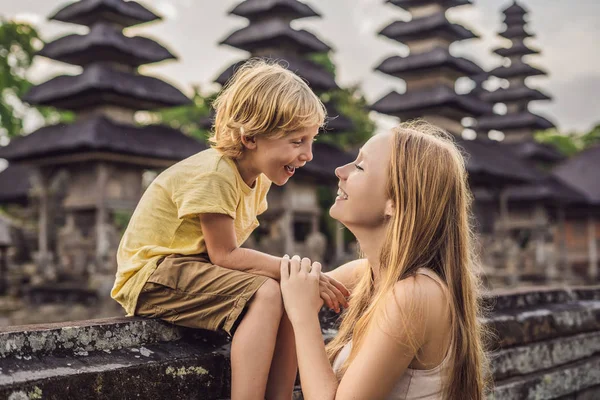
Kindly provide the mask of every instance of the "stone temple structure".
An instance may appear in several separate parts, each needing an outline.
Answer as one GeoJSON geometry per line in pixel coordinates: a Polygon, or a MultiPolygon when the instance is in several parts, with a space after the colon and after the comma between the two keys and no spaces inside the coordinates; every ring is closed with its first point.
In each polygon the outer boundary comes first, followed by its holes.
{"type": "Polygon", "coordinates": [[[410,51],[408,56],[390,56],[378,65],[375,70],[406,80],[406,92],[402,94],[393,91],[371,105],[373,110],[405,120],[421,118],[440,126],[456,136],[456,141],[465,152],[470,185],[475,197],[475,210],[479,239],[483,252],[487,275],[500,277],[500,282],[510,281],[518,274],[518,261],[520,254],[509,235],[506,221],[508,188],[540,181],[544,176],[529,159],[546,156],[549,151],[542,153],[543,146],[537,146],[534,155],[526,151],[527,156],[512,150],[506,145],[491,140],[485,135],[479,135],[473,140],[467,140],[461,137],[465,127],[476,127],[467,122],[469,118],[478,121],[500,117],[494,114],[492,97],[499,94],[488,92],[482,85],[489,75],[472,61],[452,55],[449,50],[451,43],[477,37],[474,33],[459,25],[450,22],[445,15],[449,8],[471,4],[471,0],[390,0],[386,2],[411,12],[412,19],[408,21],[395,21],[381,30],[381,35],[407,45],[410,51]],[[466,94],[458,94],[454,88],[458,77],[467,77],[475,82],[475,89],[466,94]]]}
{"type": "MultiPolygon", "coordinates": [[[[539,53],[539,51],[531,48],[525,43],[526,39],[534,36],[525,28],[527,11],[516,0],[511,6],[504,10],[504,21],[506,28],[499,35],[511,41],[511,47],[495,49],[495,53],[505,58],[509,64],[494,68],[489,75],[508,80],[510,86],[482,95],[483,99],[491,103],[504,103],[507,108],[506,114],[488,116],[478,119],[478,130],[498,130],[504,133],[506,143],[513,142],[536,144],[533,140],[534,131],[548,129],[554,127],[553,123],[542,117],[532,113],[528,109],[528,105],[531,101],[544,100],[550,100],[550,97],[539,90],[528,87],[525,82],[526,78],[532,76],[547,75],[544,71],[525,62],[523,58],[525,56],[539,53]]],[[[544,153],[541,149],[540,155],[544,153]]]]}
{"type": "MultiPolygon", "coordinates": [[[[307,4],[294,0],[275,0],[271,1],[245,0],[234,7],[229,14],[249,19],[248,25],[229,34],[221,43],[247,52],[250,57],[258,57],[278,61],[307,81],[309,85],[324,101],[330,118],[324,131],[319,135],[330,135],[354,129],[352,121],[337,111],[336,106],[321,94],[339,88],[332,73],[323,66],[311,60],[309,56],[316,53],[328,53],[332,48],[311,32],[294,29],[290,24],[293,20],[321,16],[307,4]]],[[[283,187],[272,187],[269,193],[269,209],[261,218],[261,233],[259,243],[250,244],[270,253],[277,254],[291,253],[305,254],[315,259],[342,260],[344,251],[341,228],[336,230],[336,237],[328,243],[320,231],[321,219],[321,208],[318,201],[318,187],[328,187],[330,192],[337,190],[337,179],[334,174],[334,168],[352,161],[353,157],[332,145],[317,141],[313,147],[313,160],[297,172],[297,176],[283,187]]],[[[239,65],[247,60],[242,60],[231,65],[217,77],[216,82],[224,85],[239,65]]]]}
{"type": "Polygon", "coordinates": [[[51,16],[51,20],[88,26],[90,31],[83,35],[67,35],[49,43],[39,52],[41,56],[82,67],[82,73],[74,76],[61,75],[32,88],[24,100],[33,105],[53,106],[59,109],[73,111],[77,117],[75,123],[46,126],[31,134],[14,140],[0,151],[0,157],[8,160],[11,166],[25,165],[32,170],[30,195],[38,209],[38,246],[36,260],[39,268],[34,281],[41,297],[47,292],[58,291],[63,283],[70,289],[92,287],[99,276],[107,277],[100,290],[104,293],[114,278],[115,254],[123,226],[142,194],[144,176],[147,171],[162,169],[205,148],[202,144],[176,130],[163,126],[139,126],[134,119],[136,111],[157,109],[187,104],[190,100],[176,88],[158,79],[138,74],[138,66],[176,58],[164,46],[144,37],[127,37],[121,31],[127,27],[160,19],[157,15],[135,2],[119,0],[83,0],[65,6],[51,16]]]}
{"type": "Polygon", "coordinates": [[[381,30],[379,34],[408,46],[410,53],[407,57],[393,56],[386,59],[375,69],[383,73],[405,80],[406,84],[406,92],[402,94],[393,91],[374,103],[371,109],[386,114],[396,116],[403,120],[422,118],[459,136],[464,129],[461,122],[463,118],[480,116],[492,109],[489,105],[473,95],[458,95],[455,90],[456,79],[465,76],[469,77],[479,75],[484,72],[479,66],[467,59],[453,56],[449,50],[451,43],[477,37],[474,33],[460,25],[452,23],[446,18],[446,11],[452,7],[470,4],[470,0],[391,0],[387,2],[409,11],[413,18],[409,21],[395,21],[381,30]]]}
{"type": "Polygon", "coordinates": [[[504,244],[497,249],[510,257],[500,257],[500,264],[508,265],[506,276],[513,283],[523,280],[533,282],[547,282],[574,278],[567,257],[567,247],[565,211],[580,207],[586,201],[582,193],[550,173],[550,169],[565,158],[552,146],[535,141],[534,132],[555,126],[549,121],[528,111],[528,104],[535,100],[550,100],[549,96],[536,89],[529,88],[525,83],[526,77],[547,74],[541,70],[525,63],[522,56],[540,53],[529,47],[525,40],[532,36],[525,27],[527,11],[516,1],[503,11],[505,30],[499,35],[511,41],[511,47],[493,50],[497,54],[507,58],[505,65],[493,69],[489,74],[507,81],[508,86],[491,92],[481,89],[477,92],[480,98],[493,104],[505,104],[507,112],[502,115],[491,113],[478,119],[476,131],[485,138],[490,130],[501,131],[505,136],[499,148],[502,152],[518,158],[524,162],[536,178],[529,184],[505,188],[497,199],[500,212],[496,219],[496,229],[504,244]]]}

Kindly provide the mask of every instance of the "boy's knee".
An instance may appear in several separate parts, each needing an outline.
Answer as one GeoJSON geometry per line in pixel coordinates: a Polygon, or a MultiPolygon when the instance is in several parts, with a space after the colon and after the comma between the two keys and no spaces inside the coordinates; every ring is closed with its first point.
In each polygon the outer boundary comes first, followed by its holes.
{"type": "Polygon", "coordinates": [[[273,309],[276,313],[283,314],[283,305],[281,293],[280,286],[278,282],[274,280],[269,278],[263,283],[254,296],[253,302],[259,303],[261,307],[268,307],[273,309]]]}

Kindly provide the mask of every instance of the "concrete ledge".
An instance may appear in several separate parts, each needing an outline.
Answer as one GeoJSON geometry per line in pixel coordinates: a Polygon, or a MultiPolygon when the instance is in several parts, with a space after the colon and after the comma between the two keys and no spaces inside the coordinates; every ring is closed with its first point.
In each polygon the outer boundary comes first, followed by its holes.
{"type": "Polygon", "coordinates": [[[124,318],[81,321],[43,325],[18,326],[0,330],[0,358],[15,357],[39,356],[53,354],[76,354],[94,351],[111,350],[151,343],[174,341],[180,339],[184,333],[184,329],[156,320],[150,320],[139,318],[124,318]]]}
{"type": "Polygon", "coordinates": [[[540,399],[556,399],[566,396],[572,396],[577,393],[585,391],[600,385],[600,355],[555,368],[549,370],[510,379],[503,381],[497,381],[494,393],[495,398],[505,400],[540,399]]]}
{"type": "MultiPolygon", "coordinates": [[[[101,320],[79,321],[69,323],[13,327],[0,331],[0,399],[113,399],[134,398],[157,399],[181,398],[223,399],[228,397],[230,388],[229,341],[225,335],[177,327],[160,321],[137,318],[113,318],[101,320]]],[[[493,368],[497,385],[494,392],[496,399],[517,399],[540,398],[572,400],[596,399],[600,391],[600,297],[598,287],[573,290],[553,290],[507,294],[495,300],[496,307],[483,322],[497,332],[493,368]]],[[[320,315],[325,338],[335,335],[338,316],[330,312],[324,312],[320,315]]]]}
{"type": "Polygon", "coordinates": [[[492,345],[492,349],[504,348],[561,337],[600,330],[600,300],[586,300],[572,302],[564,304],[555,304],[545,307],[523,310],[519,310],[515,312],[495,312],[485,320],[486,325],[496,334],[496,338],[492,345]]]}
{"type": "Polygon", "coordinates": [[[3,360],[0,378],[0,399],[117,399],[136,398],[161,400],[168,399],[216,399],[229,397],[230,385],[229,352],[227,347],[215,351],[206,346],[192,343],[173,342],[119,350],[92,354],[86,356],[73,356],[34,358],[27,360],[3,360]]]}
{"type": "Polygon", "coordinates": [[[495,380],[500,380],[509,378],[515,376],[520,376],[542,370],[549,369],[590,357],[596,354],[600,354],[600,332],[591,332],[568,337],[564,338],[560,338],[502,350],[492,356],[492,368],[495,380]]]}

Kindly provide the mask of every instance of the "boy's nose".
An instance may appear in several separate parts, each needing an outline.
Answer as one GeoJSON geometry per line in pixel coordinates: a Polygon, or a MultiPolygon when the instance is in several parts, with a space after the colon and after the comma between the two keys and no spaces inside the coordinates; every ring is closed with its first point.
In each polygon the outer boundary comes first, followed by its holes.
{"type": "Polygon", "coordinates": [[[305,162],[310,162],[313,158],[312,148],[312,144],[301,154],[300,159],[305,162]]]}

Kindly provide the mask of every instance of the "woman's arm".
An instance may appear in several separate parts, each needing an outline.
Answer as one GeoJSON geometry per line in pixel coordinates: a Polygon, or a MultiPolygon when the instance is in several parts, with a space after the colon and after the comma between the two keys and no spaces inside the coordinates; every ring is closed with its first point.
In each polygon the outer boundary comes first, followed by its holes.
{"type": "Polygon", "coordinates": [[[299,368],[303,392],[305,400],[325,399],[330,400],[363,399],[367,400],[385,399],[413,359],[417,351],[426,341],[425,334],[429,323],[421,317],[429,315],[424,308],[439,307],[443,305],[443,296],[429,291],[438,291],[435,283],[420,285],[415,282],[422,277],[406,279],[396,284],[394,293],[390,293],[383,304],[385,311],[380,310],[367,332],[362,345],[339,385],[327,357],[316,312],[310,306],[317,296],[311,288],[311,281],[303,277],[309,275],[300,268],[297,273],[292,260],[289,274],[282,266],[282,290],[286,310],[294,329],[299,368]],[[412,338],[415,348],[407,345],[412,338]],[[401,310],[410,312],[401,314],[401,310]]]}

